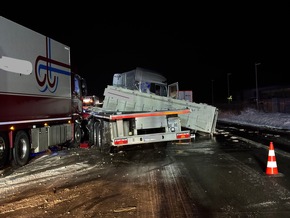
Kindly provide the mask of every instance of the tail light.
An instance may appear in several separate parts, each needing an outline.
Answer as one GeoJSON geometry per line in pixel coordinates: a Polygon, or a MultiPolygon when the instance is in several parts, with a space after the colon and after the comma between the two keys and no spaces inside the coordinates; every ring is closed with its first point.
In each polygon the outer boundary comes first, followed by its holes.
{"type": "Polygon", "coordinates": [[[126,138],[121,138],[119,139],[115,139],[114,142],[115,145],[119,145],[128,144],[128,139],[126,138]]]}
{"type": "Polygon", "coordinates": [[[177,133],[176,136],[177,139],[185,139],[190,138],[190,133],[177,133]]]}

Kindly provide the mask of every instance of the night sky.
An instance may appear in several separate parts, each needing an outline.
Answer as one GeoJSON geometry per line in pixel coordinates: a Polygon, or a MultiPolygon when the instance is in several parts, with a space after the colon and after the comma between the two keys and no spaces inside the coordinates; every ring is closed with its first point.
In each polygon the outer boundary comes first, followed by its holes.
{"type": "Polygon", "coordinates": [[[193,4],[180,6],[159,6],[137,5],[128,7],[117,5],[105,8],[101,6],[88,5],[73,11],[65,8],[53,11],[34,10],[30,13],[21,13],[2,11],[0,15],[65,44],[71,47],[73,69],[87,80],[89,94],[102,95],[106,86],[112,84],[113,73],[120,73],[141,67],[156,71],[167,77],[168,83],[179,82],[179,90],[192,90],[194,102],[211,103],[213,93],[215,102],[226,102],[228,87],[231,94],[247,89],[255,89],[255,63],[262,63],[257,67],[258,83],[259,87],[279,85],[289,85],[290,60],[289,7],[285,5],[264,4],[232,5],[208,5],[201,7],[193,4]],[[227,82],[229,78],[229,88],[227,82]]]}

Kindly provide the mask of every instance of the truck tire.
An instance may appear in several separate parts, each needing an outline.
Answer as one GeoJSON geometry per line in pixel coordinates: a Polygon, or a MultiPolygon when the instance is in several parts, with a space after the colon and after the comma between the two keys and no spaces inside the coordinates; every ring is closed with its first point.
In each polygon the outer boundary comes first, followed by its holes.
{"type": "Polygon", "coordinates": [[[30,145],[28,136],[26,132],[24,131],[18,131],[16,134],[14,141],[13,154],[14,163],[18,166],[23,166],[28,163],[28,162],[30,155],[30,145]]]}
{"type": "Polygon", "coordinates": [[[1,169],[8,163],[10,151],[9,145],[7,137],[4,133],[0,133],[0,169],[1,169]]]}
{"type": "Polygon", "coordinates": [[[94,124],[94,144],[100,151],[102,147],[102,142],[101,127],[101,122],[97,121],[94,124]]]}
{"type": "Polygon", "coordinates": [[[104,125],[102,121],[96,121],[94,124],[94,144],[98,150],[102,153],[110,153],[110,146],[104,142],[103,137],[103,125],[104,125]]]}
{"type": "Polygon", "coordinates": [[[74,128],[74,142],[73,140],[72,146],[73,148],[77,148],[79,147],[81,142],[82,134],[81,126],[77,123],[75,123],[74,128]]]}

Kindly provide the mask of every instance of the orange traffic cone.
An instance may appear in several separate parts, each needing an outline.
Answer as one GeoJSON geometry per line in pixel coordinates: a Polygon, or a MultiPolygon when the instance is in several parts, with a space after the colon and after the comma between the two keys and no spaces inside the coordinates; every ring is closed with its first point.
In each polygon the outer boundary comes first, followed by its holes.
{"type": "Polygon", "coordinates": [[[273,175],[278,174],[278,170],[276,160],[274,148],[273,142],[270,142],[270,146],[268,154],[268,160],[267,165],[266,174],[271,175],[273,175]]]}

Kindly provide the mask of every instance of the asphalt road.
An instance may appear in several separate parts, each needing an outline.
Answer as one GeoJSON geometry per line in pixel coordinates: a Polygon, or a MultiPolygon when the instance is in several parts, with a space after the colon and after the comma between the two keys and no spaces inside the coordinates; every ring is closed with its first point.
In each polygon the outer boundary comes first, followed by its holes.
{"type": "Polygon", "coordinates": [[[265,174],[268,157],[267,145],[252,143],[230,135],[222,131],[217,137],[198,137],[190,143],[169,144],[165,147],[147,147],[130,149],[109,155],[99,153],[95,148],[63,150],[45,154],[33,160],[25,166],[17,169],[10,168],[1,171],[2,175],[0,179],[0,217],[183,217],[287,217],[290,213],[290,174],[289,155],[275,150],[279,174],[269,175],[265,174]]]}

